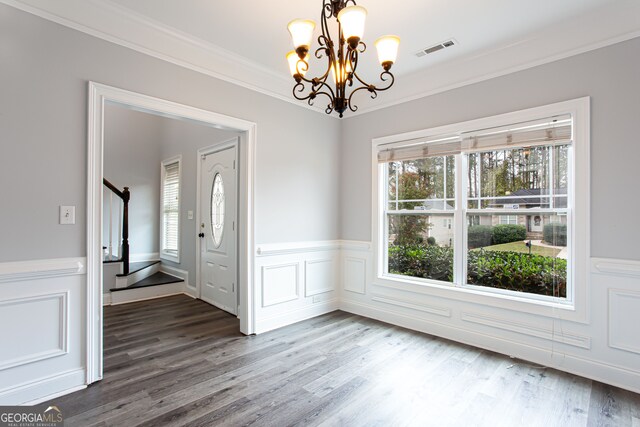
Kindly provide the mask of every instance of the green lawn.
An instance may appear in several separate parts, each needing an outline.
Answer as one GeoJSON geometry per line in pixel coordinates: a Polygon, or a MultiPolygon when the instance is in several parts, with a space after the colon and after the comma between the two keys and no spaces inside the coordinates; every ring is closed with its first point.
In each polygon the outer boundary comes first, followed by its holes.
{"type": "MultiPolygon", "coordinates": [[[[529,248],[526,246],[524,241],[518,241],[504,244],[494,245],[481,248],[488,251],[509,251],[521,253],[529,253],[529,248]]],[[[560,249],[553,248],[549,247],[537,246],[533,245],[531,248],[531,253],[534,254],[551,257],[555,257],[560,251],[560,249]]]]}

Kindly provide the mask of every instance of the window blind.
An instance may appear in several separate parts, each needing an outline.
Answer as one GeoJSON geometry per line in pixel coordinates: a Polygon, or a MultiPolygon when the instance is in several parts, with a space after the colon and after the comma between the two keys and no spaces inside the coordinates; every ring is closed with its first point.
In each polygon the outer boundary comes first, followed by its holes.
{"type": "Polygon", "coordinates": [[[462,139],[456,135],[451,136],[441,136],[417,140],[413,142],[406,141],[400,144],[395,144],[382,148],[378,153],[378,163],[385,163],[437,156],[455,155],[461,152],[462,139]]]}
{"type": "Polygon", "coordinates": [[[406,141],[380,146],[378,154],[378,163],[384,163],[416,159],[437,156],[444,156],[470,152],[487,151],[509,148],[522,148],[545,145],[564,145],[572,143],[572,119],[570,115],[565,115],[504,126],[450,135],[440,135],[412,141],[406,141]]]}
{"type": "Polygon", "coordinates": [[[163,205],[163,252],[177,253],[178,249],[179,210],[179,198],[180,162],[173,163],[164,165],[164,175],[162,195],[163,205]]]}
{"type": "Polygon", "coordinates": [[[469,152],[489,151],[509,148],[525,148],[537,146],[562,145],[570,144],[572,139],[572,124],[571,115],[550,118],[511,125],[463,134],[462,151],[469,152]]]}

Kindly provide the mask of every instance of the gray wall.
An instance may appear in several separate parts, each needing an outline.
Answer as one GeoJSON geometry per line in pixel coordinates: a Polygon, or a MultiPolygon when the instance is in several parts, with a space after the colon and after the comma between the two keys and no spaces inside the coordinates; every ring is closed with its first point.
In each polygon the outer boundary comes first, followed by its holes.
{"type": "Polygon", "coordinates": [[[258,126],[255,215],[256,243],[339,239],[338,205],[339,193],[337,164],[339,160],[340,121],[196,72],[185,69],[42,19],[2,4],[0,10],[0,130],[3,166],[0,170],[0,196],[4,202],[0,224],[0,262],[34,259],[86,256],[87,88],[89,80],[256,122],[258,126]],[[77,220],[74,226],[58,226],[58,205],[75,205],[77,220]]]}
{"type": "MultiPolygon", "coordinates": [[[[142,254],[157,253],[159,249],[160,179],[161,146],[163,130],[162,125],[167,119],[157,116],[127,109],[120,106],[107,104],[105,107],[103,176],[120,189],[127,185],[130,189],[131,197],[129,208],[129,232],[130,254],[142,254]]],[[[106,228],[108,220],[108,206],[105,202],[104,207],[103,247],[107,245],[108,232],[106,228]]],[[[117,249],[118,239],[117,220],[118,212],[115,203],[113,212],[114,218],[113,227],[114,245],[117,249]]],[[[106,203],[111,192],[104,187],[103,192],[106,203]]],[[[118,198],[114,196],[114,203],[118,202],[118,198]]]]}
{"type": "Polygon", "coordinates": [[[591,220],[592,256],[640,260],[640,227],[637,220],[640,209],[640,198],[636,187],[640,181],[640,139],[637,126],[640,115],[640,37],[632,40],[541,66],[351,118],[343,121],[341,169],[341,238],[370,241],[371,235],[371,139],[378,137],[454,123],[591,95],[591,220]]]}

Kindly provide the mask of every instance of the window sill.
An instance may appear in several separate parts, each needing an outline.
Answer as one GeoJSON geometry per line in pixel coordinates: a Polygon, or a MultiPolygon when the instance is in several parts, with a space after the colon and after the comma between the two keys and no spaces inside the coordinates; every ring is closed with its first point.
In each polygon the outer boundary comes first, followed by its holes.
{"type": "Polygon", "coordinates": [[[175,255],[161,252],[160,257],[163,260],[169,261],[177,263],[180,263],[180,258],[179,254],[175,255]]]}

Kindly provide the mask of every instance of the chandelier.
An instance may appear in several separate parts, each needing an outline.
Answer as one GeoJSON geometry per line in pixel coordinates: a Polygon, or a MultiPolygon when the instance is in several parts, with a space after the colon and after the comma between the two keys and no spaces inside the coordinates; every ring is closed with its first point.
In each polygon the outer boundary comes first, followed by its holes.
{"type": "Polygon", "coordinates": [[[389,35],[378,38],[375,43],[378,53],[378,58],[383,70],[380,76],[381,86],[376,86],[365,82],[357,73],[359,55],[366,51],[366,45],[362,40],[367,11],[353,0],[323,0],[321,19],[321,34],[317,39],[320,46],[315,52],[316,59],[328,58],[327,70],[319,77],[307,78],[306,74],[309,69],[309,53],[316,24],[313,20],[299,19],[291,21],[288,25],[295,49],[287,54],[290,71],[296,83],[293,88],[293,96],[299,100],[307,100],[309,105],[313,105],[315,99],[322,94],[330,100],[325,111],[328,115],[335,111],[342,117],[347,108],[354,112],[359,108],[353,103],[352,98],[357,92],[367,90],[374,100],[378,92],[388,90],[394,83],[395,79],[390,70],[396,59],[400,39],[396,36],[389,35]],[[337,21],[338,35],[336,44],[329,34],[328,22],[333,16],[337,21]],[[308,84],[310,91],[305,94],[306,88],[308,84]],[[332,83],[327,81],[331,75],[332,83]]]}

